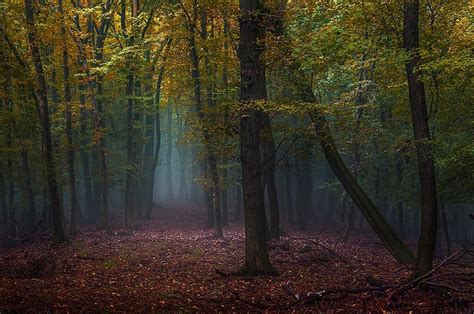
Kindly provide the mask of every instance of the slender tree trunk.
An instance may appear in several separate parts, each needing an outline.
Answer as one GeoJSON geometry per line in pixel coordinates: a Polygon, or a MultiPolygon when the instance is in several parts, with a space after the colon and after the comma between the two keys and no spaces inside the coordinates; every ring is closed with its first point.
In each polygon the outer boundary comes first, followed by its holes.
{"type": "Polygon", "coordinates": [[[207,159],[209,164],[209,172],[212,184],[211,193],[213,200],[216,199],[213,203],[215,206],[214,210],[216,227],[216,234],[219,238],[223,236],[221,223],[220,202],[218,202],[219,198],[219,185],[217,165],[217,160],[211,147],[211,139],[209,131],[205,125],[207,121],[206,120],[205,115],[202,109],[201,90],[201,80],[199,68],[199,59],[195,39],[195,27],[197,24],[197,0],[193,0],[193,14],[192,21],[188,21],[189,40],[190,54],[192,66],[191,74],[194,85],[194,97],[196,110],[199,120],[202,125],[202,130],[207,159]]]}
{"type": "MultiPolygon", "coordinates": [[[[96,148],[93,154],[93,162],[94,166],[97,170],[97,177],[94,181],[94,196],[95,201],[99,201],[100,215],[99,224],[100,228],[109,232],[112,230],[109,222],[109,202],[108,175],[106,153],[106,141],[104,132],[105,124],[103,117],[102,98],[103,91],[102,84],[102,77],[92,78],[88,64],[86,55],[81,42],[76,42],[79,50],[79,56],[82,65],[83,71],[86,76],[87,84],[93,106],[92,116],[94,133],[93,137],[96,148]]],[[[103,56],[102,51],[108,27],[108,20],[102,20],[100,24],[101,25],[95,41],[92,41],[93,45],[93,49],[95,53],[94,58],[96,62],[100,62],[103,56]]]]}
{"type": "Polygon", "coordinates": [[[260,13],[261,5],[258,0],[240,0],[240,39],[239,52],[241,75],[240,94],[243,110],[240,121],[240,140],[243,190],[244,194],[245,238],[245,264],[240,272],[251,275],[265,274],[269,275],[278,274],[269,261],[266,237],[265,213],[261,175],[261,125],[262,113],[255,108],[255,101],[267,99],[266,89],[265,70],[261,57],[263,51],[259,39],[264,38],[264,32],[259,24],[261,17],[260,13]]]}
{"type": "Polygon", "coordinates": [[[69,175],[70,196],[71,206],[70,233],[73,237],[77,232],[77,222],[80,210],[77,198],[75,163],[75,155],[72,130],[72,101],[69,70],[69,53],[67,48],[66,35],[63,6],[62,0],[58,0],[58,5],[61,16],[61,21],[62,51],[63,81],[64,79],[64,99],[66,106],[66,129],[67,151],[67,159],[69,175]]]}
{"type": "Polygon", "coordinates": [[[347,243],[349,236],[354,224],[354,204],[353,202],[350,206],[347,217],[347,219],[345,231],[342,240],[343,243],[347,243]]]}
{"type": "Polygon", "coordinates": [[[195,202],[196,202],[200,199],[199,194],[199,186],[196,182],[195,180],[197,179],[199,175],[199,171],[202,167],[201,163],[197,161],[197,152],[198,150],[196,145],[192,145],[192,159],[193,161],[191,171],[191,176],[190,199],[195,202]]]}
{"type": "Polygon", "coordinates": [[[437,198],[435,172],[432,148],[430,141],[430,135],[424,85],[422,78],[422,72],[420,68],[421,62],[421,58],[418,51],[419,45],[419,33],[418,29],[419,11],[419,0],[405,0],[404,5],[403,37],[404,41],[404,47],[409,55],[409,59],[406,64],[406,68],[413,127],[417,154],[419,176],[421,191],[421,216],[420,235],[418,243],[417,265],[414,275],[416,276],[426,273],[432,269],[433,260],[437,229],[437,198]]]}
{"type": "Polygon", "coordinates": [[[36,216],[35,199],[32,184],[30,166],[29,168],[28,154],[25,150],[21,152],[22,165],[24,174],[26,194],[28,202],[29,207],[28,218],[28,223],[30,227],[34,227],[36,222],[36,216]]]}
{"type": "Polygon", "coordinates": [[[82,166],[82,173],[84,186],[86,210],[85,209],[86,217],[88,223],[95,223],[97,218],[95,207],[92,196],[92,181],[90,167],[89,156],[87,148],[88,143],[87,128],[88,112],[85,106],[85,99],[84,90],[85,88],[83,84],[79,85],[80,94],[79,98],[81,107],[80,118],[80,139],[81,137],[80,146],[80,155],[82,166]]]}
{"type": "Polygon", "coordinates": [[[446,214],[446,210],[444,202],[441,199],[440,201],[441,211],[441,215],[443,230],[443,232],[445,239],[447,247],[447,254],[445,255],[450,256],[451,254],[451,242],[450,237],[447,220],[446,214]]]}
{"type": "Polygon", "coordinates": [[[178,199],[185,200],[187,196],[186,179],[186,171],[187,151],[183,144],[177,143],[183,136],[186,131],[186,124],[184,114],[180,112],[178,104],[176,102],[175,106],[176,112],[176,123],[178,132],[177,136],[178,140],[176,142],[176,146],[178,154],[180,167],[179,180],[179,184],[178,199]]]}
{"type": "Polygon", "coordinates": [[[8,217],[7,204],[7,200],[5,182],[5,175],[4,177],[5,170],[4,166],[3,161],[0,161],[0,203],[2,215],[2,223],[4,227],[4,231],[8,231],[8,217]]]}
{"type": "Polygon", "coordinates": [[[45,157],[48,185],[50,195],[50,199],[53,217],[54,236],[56,242],[64,242],[66,239],[64,228],[63,213],[60,202],[56,174],[56,168],[52,150],[51,134],[48,103],[46,82],[40,53],[36,37],[36,32],[34,22],[34,15],[33,0],[25,0],[25,13],[28,31],[28,40],[31,54],[35,70],[37,87],[35,92],[39,103],[42,125],[43,136],[45,141],[45,157]]]}
{"type": "MultiPolygon", "coordinates": [[[[406,236],[405,224],[404,209],[402,200],[398,200],[397,203],[397,212],[398,210],[397,217],[399,231],[401,236],[404,237],[406,236]]],[[[403,178],[402,161],[400,157],[399,159],[398,157],[396,169],[397,167],[397,173],[398,185],[400,189],[401,187],[403,178]]]]}
{"type": "Polygon", "coordinates": [[[293,205],[291,189],[290,163],[287,156],[285,159],[285,166],[283,170],[284,171],[285,187],[287,206],[287,223],[292,223],[294,222],[293,213],[293,205]]]}
{"type": "Polygon", "coordinates": [[[172,115],[172,103],[170,98],[168,102],[167,111],[167,147],[166,162],[167,166],[166,171],[166,176],[168,192],[168,197],[170,200],[174,200],[174,193],[172,175],[172,120],[173,122],[172,115]]]}
{"type": "Polygon", "coordinates": [[[309,212],[312,207],[312,189],[313,185],[310,159],[311,153],[311,146],[308,142],[304,141],[300,145],[300,150],[303,156],[297,161],[298,167],[298,174],[296,182],[297,192],[298,196],[297,201],[297,211],[299,230],[307,230],[309,217],[309,212]]]}
{"type": "Polygon", "coordinates": [[[270,215],[269,228],[269,234],[271,239],[278,239],[280,235],[280,220],[279,205],[275,180],[275,171],[276,153],[275,144],[272,131],[270,118],[267,113],[262,113],[262,144],[264,176],[265,184],[263,186],[267,188],[269,203],[269,211],[270,215]]]}
{"type": "MultiPolygon", "coordinates": [[[[156,168],[158,164],[160,148],[161,148],[161,132],[160,109],[161,91],[161,87],[164,76],[165,67],[165,63],[167,59],[167,51],[171,45],[171,39],[166,39],[166,47],[164,51],[162,60],[163,62],[159,70],[158,78],[156,82],[156,88],[154,100],[155,107],[154,110],[154,127],[155,131],[154,138],[154,150],[152,164],[148,174],[149,178],[149,183],[147,191],[147,198],[146,202],[147,204],[145,217],[150,220],[151,216],[151,212],[153,205],[154,188],[155,184],[155,176],[156,168]]],[[[149,121],[151,125],[151,118],[149,121]]]]}

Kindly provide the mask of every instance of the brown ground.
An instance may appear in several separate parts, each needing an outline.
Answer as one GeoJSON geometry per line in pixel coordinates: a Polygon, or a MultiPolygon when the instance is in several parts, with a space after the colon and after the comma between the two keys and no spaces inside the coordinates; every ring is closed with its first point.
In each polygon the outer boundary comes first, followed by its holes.
{"type": "Polygon", "coordinates": [[[153,221],[141,224],[132,234],[124,229],[116,229],[112,235],[92,230],[82,230],[80,235],[67,245],[52,247],[47,240],[39,240],[32,244],[24,244],[12,249],[2,249],[0,257],[0,311],[21,311],[30,310],[124,312],[171,310],[194,311],[316,311],[320,310],[349,311],[452,311],[473,311],[474,288],[472,255],[469,251],[461,258],[448,263],[433,274],[431,284],[411,288],[393,298],[383,291],[325,294],[326,289],[369,287],[374,278],[383,281],[382,285],[399,284],[408,278],[410,271],[396,263],[373,237],[353,235],[348,244],[338,243],[338,237],[327,233],[290,231],[280,241],[271,244],[270,259],[281,275],[277,277],[250,278],[219,275],[215,269],[228,273],[238,270],[243,260],[243,228],[234,223],[224,229],[225,239],[214,239],[212,230],[202,229],[205,224],[205,215],[194,206],[179,204],[169,204],[163,208],[155,209],[153,221]],[[318,291],[323,297],[313,297],[318,291]]]}

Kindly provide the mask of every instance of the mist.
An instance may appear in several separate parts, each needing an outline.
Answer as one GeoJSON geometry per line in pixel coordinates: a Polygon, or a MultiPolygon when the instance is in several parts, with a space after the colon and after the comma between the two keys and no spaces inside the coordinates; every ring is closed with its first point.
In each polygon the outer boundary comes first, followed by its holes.
{"type": "Polygon", "coordinates": [[[474,156],[472,60],[472,4],[468,1],[362,1],[210,1],[28,0],[0,3],[0,312],[450,312],[474,311],[474,156]]]}

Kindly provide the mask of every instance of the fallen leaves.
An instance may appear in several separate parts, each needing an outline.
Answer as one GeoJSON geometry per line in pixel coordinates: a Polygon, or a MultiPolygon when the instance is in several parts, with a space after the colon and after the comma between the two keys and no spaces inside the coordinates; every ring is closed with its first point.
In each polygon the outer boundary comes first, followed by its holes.
{"type": "MultiPolygon", "coordinates": [[[[354,235],[348,244],[339,243],[336,235],[329,233],[301,232],[289,229],[288,236],[269,244],[271,260],[280,273],[280,277],[262,277],[254,278],[238,277],[229,275],[239,269],[244,258],[243,228],[235,223],[225,227],[225,239],[214,238],[212,229],[203,229],[205,213],[181,204],[178,208],[170,206],[156,210],[157,218],[141,225],[139,229],[132,232],[118,229],[111,236],[99,231],[85,230],[69,245],[54,247],[43,241],[3,251],[0,260],[0,310],[11,311],[37,310],[134,312],[159,310],[194,311],[328,310],[372,311],[389,310],[437,310],[471,306],[464,295],[435,286],[425,290],[413,290],[394,301],[381,294],[373,293],[382,288],[367,286],[370,281],[377,282],[382,286],[401,283],[409,277],[411,271],[403,269],[370,238],[354,235]],[[317,299],[317,302],[300,302],[301,299],[317,299]],[[350,287],[354,293],[338,293],[350,287]],[[288,294],[288,285],[293,292],[288,294]]],[[[463,278],[466,272],[449,270],[463,278]]],[[[441,270],[436,276],[441,280],[446,273],[441,270]]]]}

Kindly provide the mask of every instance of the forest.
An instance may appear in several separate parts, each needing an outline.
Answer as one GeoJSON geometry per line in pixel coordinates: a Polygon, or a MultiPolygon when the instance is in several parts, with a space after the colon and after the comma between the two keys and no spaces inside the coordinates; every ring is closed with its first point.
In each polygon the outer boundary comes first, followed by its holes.
{"type": "Polygon", "coordinates": [[[368,312],[474,312],[474,28],[473,1],[466,0],[91,0],[0,0],[0,312],[368,312]]]}

